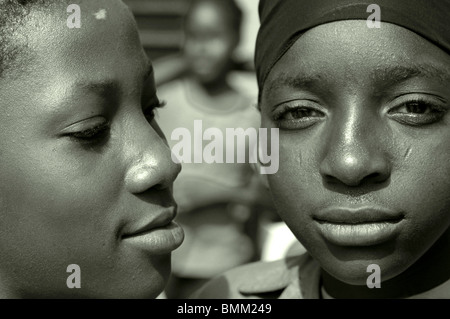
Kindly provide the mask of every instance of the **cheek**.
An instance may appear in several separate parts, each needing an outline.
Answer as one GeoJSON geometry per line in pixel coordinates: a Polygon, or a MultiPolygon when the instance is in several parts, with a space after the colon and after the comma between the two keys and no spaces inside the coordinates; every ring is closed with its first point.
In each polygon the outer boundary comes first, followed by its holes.
{"type": "Polygon", "coordinates": [[[400,207],[406,212],[406,217],[410,223],[411,230],[408,235],[418,241],[427,244],[424,238],[431,238],[431,242],[450,225],[450,173],[450,149],[449,145],[450,137],[446,138],[440,138],[434,135],[433,138],[421,139],[416,139],[406,144],[402,149],[404,154],[396,160],[396,166],[392,174],[392,186],[393,190],[391,199],[401,205],[400,207]]]}
{"type": "Polygon", "coordinates": [[[277,173],[269,176],[272,179],[273,187],[272,191],[276,192],[277,196],[289,197],[295,201],[300,201],[308,202],[308,198],[318,190],[319,183],[321,178],[319,170],[319,155],[317,145],[312,137],[306,137],[299,134],[292,133],[288,133],[280,131],[279,142],[279,169],[277,173]]]}
{"type": "Polygon", "coordinates": [[[277,209],[279,213],[291,227],[297,225],[302,229],[305,225],[302,221],[306,219],[311,209],[316,205],[315,200],[318,194],[321,190],[320,177],[318,174],[316,155],[314,148],[310,147],[310,143],[306,142],[299,144],[299,135],[280,132],[279,165],[279,169],[277,173],[272,175],[268,175],[269,184],[277,209]]]}
{"type": "Polygon", "coordinates": [[[33,161],[23,161],[16,166],[10,166],[5,179],[10,181],[6,187],[1,186],[7,208],[7,213],[13,219],[24,219],[21,223],[17,222],[18,226],[32,225],[35,230],[33,234],[40,234],[44,236],[59,235],[63,236],[64,233],[86,233],[87,229],[98,228],[103,217],[106,222],[105,214],[112,209],[116,200],[119,196],[119,189],[116,175],[118,170],[112,163],[94,157],[90,159],[61,154],[63,152],[53,152],[51,157],[36,151],[32,157],[33,161]],[[45,233],[46,228],[50,231],[45,233]],[[40,232],[35,231],[40,228],[40,232]]]}
{"type": "Polygon", "coordinates": [[[18,213],[30,214],[30,217],[51,217],[55,219],[62,218],[68,219],[77,218],[68,211],[79,210],[79,215],[86,214],[86,211],[101,211],[102,205],[109,201],[113,201],[119,190],[119,181],[120,169],[113,160],[95,153],[82,150],[74,150],[73,148],[47,145],[43,143],[40,149],[29,149],[12,157],[7,168],[0,173],[2,180],[9,182],[0,186],[9,205],[18,213]],[[26,213],[27,210],[39,212],[39,214],[26,213]]]}
{"type": "Polygon", "coordinates": [[[50,149],[43,148],[32,152],[28,149],[27,154],[14,152],[17,157],[23,159],[14,161],[12,155],[4,154],[3,159],[8,158],[9,165],[0,167],[0,201],[1,205],[0,218],[0,275],[8,279],[15,289],[22,289],[32,295],[44,296],[47,292],[50,298],[74,295],[110,297],[127,296],[131,298],[156,297],[162,290],[168,278],[170,270],[170,256],[149,256],[138,251],[126,249],[116,237],[124,215],[134,206],[122,189],[123,182],[122,177],[123,169],[117,155],[111,150],[98,157],[94,154],[79,156],[62,149],[52,153],[53,145],[50,149]],[[68,277],[67,268],[69,264],[78,264],[81,269],[82,290],[68,289],[65,283],[68,277]]]}
{"type": "Polygon", "coordinates": [[[450,163],[448,159],[450,155],[448,142],[435,136],[434,138],[410,141],[405,147],[401,148],[401,156],[396,158],[391,177],[391,182],[386,191],[386,202],[390,201],[390,205],[402,210],[405,214],[405,226],[397,241],[397,248],[392,258],[386,260],[384,264],[385,274],[390,277],[401,272],[412,264],[426,252],[450,227],[450,163]],[[392,262],[394,256],[399,261],[396,263],[392,262]]]}
{"type": "Polygon", "coordinates": [[[435,134],[429,134],[425,131],[419,135],[409,136],[402,135],[403,139],[400,141],[400,134],[397,134],[396,149],[393,164],[390,187],[395,191],[392,194],[392,199],[403,206],[402,208],[407,211],[438,212],[449,208],[450,196],[450,161],[448,160],[450,156],[450,129],[436,131],[435,134]]]}
{"type": "Polygon", "coordinates": [[[115,192],[99,182],[108,174],[100,174],[95,170],[91,170],[90,174],[86,176],[81,168],[88,165],[78,163],[74,166],[67,156],[63,156],[45,149],[19,155],[22,160],[9,163],[8,167],[0,169],[1,180],[0,191],[2,202],[0,233],[0,250],[3,256],[1,264],[8,269],[16,269],[18,274],[25,279],[42,270],[41,278],[55,278],[56,273],[66,277],[65,268],[72,263],[78,263],[74,259],[97,259],[107,241],[112,238],[111,228],[106,213],[111,213],[115,192]],[[4,262],[10,263],[6,267],[4,262]],[[35,271],[29,272],[33,267],[35,271]]]}

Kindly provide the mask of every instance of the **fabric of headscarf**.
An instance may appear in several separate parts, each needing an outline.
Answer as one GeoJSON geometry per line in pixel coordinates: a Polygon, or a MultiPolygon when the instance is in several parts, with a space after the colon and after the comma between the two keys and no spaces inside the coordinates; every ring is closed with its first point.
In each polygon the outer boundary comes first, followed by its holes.
{"type": "Polygon", "coordinates": [[[335,21],[346,20],[367,20],[372,13],[371,11],[367,12],[369,5],[376,4],[381,8],[381,29],[384,22],[395,24],[414,32],[438,46],[450,54],[450,0],[379,0],[375,1],[353,0],[261,0],[259,6],[259,12],[261,24],[256,42],[255,63],[259,88],[261,93],[264,83],[271,69],[303,33],[309,29],[319,25],[335,21]]]}

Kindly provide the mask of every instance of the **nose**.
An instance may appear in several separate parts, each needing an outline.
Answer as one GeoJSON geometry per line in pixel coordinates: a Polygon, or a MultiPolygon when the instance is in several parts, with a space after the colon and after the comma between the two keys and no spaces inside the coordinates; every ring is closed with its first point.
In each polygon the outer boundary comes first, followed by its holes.
{"type": "Polygon", "coordinates": [[[349,112],[349,114],[343,114],[340,119],[336,120],[325,143],[325,153],[320,165],[320,173],[325,183],[342,184],[349,187],[354,187],[376,183],[381,183],[387,180],[391,174],[391,168],[388,153],[384,151],[382,145],[390,144],[381,126],[377,126],[377,122],[370,118],[366,115],[349,112]]]}
{"type": "Polygon", "coordinates": [[[125,152],[128,165],[125,177],[125,186],[128,191],[134,194],[139,194],[149,191],[150,189],[159,190],[168,188],[172,186],[173,182],[181,170],[181,165],[173,162],[171,158],[171,152],[168,145],[159,131],[159,128],[155,128],[146,123],[146,125],[141,126],[130,132],[131,136],[125,144],[125,152]]]}

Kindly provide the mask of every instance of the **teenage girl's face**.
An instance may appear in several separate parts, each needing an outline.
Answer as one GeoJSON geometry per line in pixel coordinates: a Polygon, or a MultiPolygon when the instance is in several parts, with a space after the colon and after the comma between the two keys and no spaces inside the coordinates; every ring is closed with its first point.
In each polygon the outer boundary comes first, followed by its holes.
{"type": "MultiPolygon", "coordinates": [[[[32,21],[19,31],[27,40],[30,54],[26,72],[15,72],[10,79],[0,81],[0,104],[2,112],[0,119],[0,221],[0,295],[10,297],[72,297],[128,298],[155,297],[162,291],[170,272],[170,254],[183,240],[183,231],[172,222],[176,210],[170,186],[181,168],[171,161],[170,150],[153,117],[153,110],[158,103],[150,65],[141,46],[133,17],[125,5],[118,0],[81,1],[81,29],[66,28],[67,6],[55,6],[51,15],[44,13],[33,13],[32,21]],[[69,289],[66,282],[72,271],[67,272],[68,266],[73,264],[80,266],[80,288],[69,289]],[[107,12],[105,18],[94,14],[103,9],[107,12]]],[[[72,276],[68,282],[77,283],[72,276]]]]}
{"type": "Polygon", "coordinates": [[[186,56],[189,62],[191,72],[200,82],[208,84],[213,82],[223,77],[228,71],[232,55],[237,45],[238,36],[234,30],[227,21],[226,14],[230,14],[223,10],[220,5],[213,2],[202,1],[191,10],[186,22],[186,36],[184,50],[186,56]]]}
{"type": "Polygon", "coordinates": [[[379,29],[368,29],[365,21],[341,21],[318,26],[302,35],[270,72],[262,93],[262,123],[264,127],[278,127],[280,131],[280,167],[277,174],[269,176],[269,181],[279,213],[295,234],[328,273],[346,283],[365,286],[368,275],[367,268],[372,263],[380,266],[382,280],[393,278],[415,263],[440,237],[449,232],[450,218],[450,58],[448,54],[414,33],[398,26],[386,23],[379,29]]]}

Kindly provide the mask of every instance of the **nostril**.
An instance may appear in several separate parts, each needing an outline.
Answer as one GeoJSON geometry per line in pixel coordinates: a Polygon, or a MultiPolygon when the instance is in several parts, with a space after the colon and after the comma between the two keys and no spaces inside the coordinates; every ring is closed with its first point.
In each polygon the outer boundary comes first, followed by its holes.
{"type": "Polygon", "coordinates": [[[322,175],[323,181],[331,185],[342,184],[349,187],[359,187],[367,184],[380,184],[390,178],[391,168],[389,158],[384,154],[379,151],[373,152],[369,149],[364,148],[360,149],[341,150],[337,149],[328,152],[320,165],[320,174],[322,175]]]}
{"type": "Polygon", "coordinates": [[[331,175],[325,174],[323,175],[323,179],[326,183],[331,184],[335,184],[340,183],[339,179],[331,175]]]}
{"type": "Polygon", "coordinates": [[[384,174],[378,172],[377,172],[370,174],[363,179],[369,181],[376,183],[380,183],[384,182],[387,178],[387,176],[388,175],[384,174]]]}
{"type": "Polygon", "coordinates": [[[379,173],[371,173],[373,174],[369,174],[368,176],[364,177],[369,180],[376,180],[380,178],[381,174],[379,173]]]}
{"type": "Polygon", "coordinates": [[[375,172],[365,176],[362,178],[345,178],[341,176],[340,178],[327,174],[322,175],[323,180],[326,184],[331,185],[344,185],[348,187],[362,187],[363,185],[376,184],[380,184],[384,182],[388,179],[388,176],[385,174],[375,172]]]}

